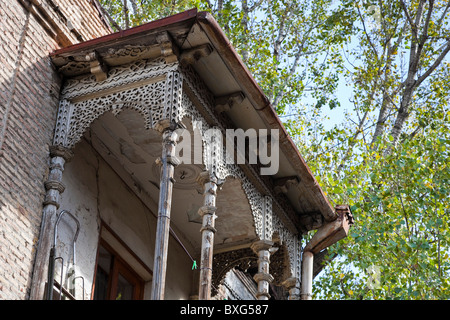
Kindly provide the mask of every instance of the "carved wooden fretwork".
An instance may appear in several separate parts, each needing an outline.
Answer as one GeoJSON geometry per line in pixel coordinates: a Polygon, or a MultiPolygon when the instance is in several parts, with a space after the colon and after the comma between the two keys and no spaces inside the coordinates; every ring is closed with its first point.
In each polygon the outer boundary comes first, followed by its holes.
{"type": "Polygon", "coordinates": [[[266,195],[263,199],[263,204],[262,229],[263,227],[262,234],[262,240],[265,240],[272,241],[273,237],[273,219],[272,202],[272,198],[266,195]]]}
{"type": "Polygon", "coordinates": [[[129,87],[138,87],[146,83],[164,80],[169,72],[178,70],[178,64],[174,63],[166,65],[164,59],[157,59],[153,60],[142,60],[112,68],[108,72],[106,80],[97,83],[94,75],[77,78],[68,79],[65,83],[61,93],[63,99],[71,101],[78,101],[82,99],[86,100],[96,96],[103,96],[111,92],[123,91],[129,87]]]}
{"type": "Polygon", "coordinates": [[[70,61],[66,63],[66,64],[59,68],[59,72],[65,74],[82,74],[88,72],[88,71],[90,67],[90,62],[86,61],[84,62],[74,61],[70,61]]]}
{"type": "Polygon", "coordinates": [[[105,55],[105,59],[119,58],[120,57],[130,58],[134,59],[134,60],[149,54],[152,49],[152,47],[150,46],[134,45],[126,45],[117,49],[110,48],[106,54],[105,55]]]}
{"type": "MultiPolygon", "coordinates": [[[[193,97],[189,97],[190,103],[194,100],[204,107],[203,109],[206,113],[206,115],[202,114],[203,119],[207,118],[217,126],[222,132],[225,137],[225,129],[228,127],[223,118],[218,117],[218,111],[216,107],[216,99],[210,92],[205,84],[196,72],[190,66],[183,66],[181,69],[184,77],[184,81],[189,90],[193,95],[193,97]]],[[[276,199],[272,196],[272,192],[266,185],[267,179],[263,179],[257,172],[253,165],[249,165],[247,168],[258,181],[261,186],[263,186],[263,193],[267,195],[271,195],[273,204],[273,210],[279,212],[282,216],[282,220],[284,223],[284,227],[288,229],[295,234],[297,233],[295,226],[290,220],[284,209],[290,206],[284,203],[283,202],[283,198],[277,197],[276,199]]],[[[238,166],[234,165],[228,168],[222,167],[221,170],[230,170],[233,172],[238,166]]],[[[225,154],[222,159],[226,159],[230,155],[225,154]]],[[[258,211],[262,212],[260,207],[258,211]]],[[[201,113],[197,111],[199,115],[201,113]]]]}
{"type": "Polygon", "coordinates": [[[182,76],[173,65],[161,65],[162,61],[158,62],[142,61],[111,69],[108,78],[101,82],[96,82],[95,76],[89,76],[82,79],[71,79],[67,81],[63,89],[58,113],[54,139],[54,144],[72,148],[80,139],[85,130],[89,127],[91,123],[104,113],[110,111],[116,115],[125,108],[133,108],[142,114],[147,129],[156,128],[157,124],[164,119],[176,122],[180,121],[182,93],[182,76]]]}
{"type": "Polygon", "coordinates": [[[211,295],[212,296],[216,295],[219,287],[223,282],[228,271],[234,268],[238,268],[244,272],[251,268],[256,268],[258,258],[253,251],[249,248],[234,250],[214,255],[213,260],[212,292],[211,295]]]}
{"type": "MultiPolygon", "coordinates": [[[[282,221],[286,221],[285,215],[282,219],[273,213],[273,199],[269,196],[262,195],[253,185],[242,170],[236,165],[230,165],[219,161],[219,166],[215,169],[217,174],[223,179],[229,176],[237,177],[241,182],[252,210],[256,233],[261,240],[271,240],[275,231],[279,237],[279,242],[287,249],[286,260],[283,266],[287,269],[282,273],[284,278],[279,281],[286,280],[286,277],[295,277],[300,280],[300,257],[301,245],[299,235],[286,226],[282,221]]],[[[186,84],[194,93],[197,100],[201,103],[207,106],[208,116],[217,123],[221,124],[220,120],[215,116],[213,110],[214,102],[214,98],[198,77],[198,75],[188,69],[184,69],[183,72],[186,84]]],[[[203,130],[202,136],[206,130],[210,129],[204,118],[196,108],[192,107],[182,108],[193,113],[185,114],[192,119],[201,119],[201,125],[196,126],[203,130]]],[[[183,100],[183,104],[192,104],[192,100],[185,96],[183,100]]],[[[221,159],[222,161],[228,157],[224,149],[221,159]]],[[[220,130],[224,131],[225,126],[221,125],[220,130]]]]}
{"type": "Polygon", "coordinates": [[[135,88],[79,102],[73,103],[67,100],[61,100],[60,102],[53,144],[71,148],[80,140],[83,134],[93,121],[109,110],[116,115],[125,108],[131,108],[136,110],[141,113],[145,121],[146,128],[153,128],[159,120],[164,117],[163,111],[160,107],[164,100],[163,93],[166,83],[162,81],[143,86],[139,88],[135,88]]]}
{"type": "MultiPolygon", "coordinates": [[[[218,133],[223,133],[223,129],[218,126],[210,126],[194,105],[187,95],[183,94],[181,118],[186,117],[192,121],[194,130],[199,130],[202,136],[203,148],[203,162],[207,168],[213,172],[219,180],[224,180],[229,177],[237,178],[240,182],[249,202],[252,211],[256,233],[262,240],[263,237],[263,196],[256,189],[248,178],[244,173],[237,165],[226,163],[227,155],[226,151],[222,144],[214,139],[222,139],[218,133]]],[[[208,95],[205,93],[204,98],[208,95]]]]}
{"type": "MultiPolygon", "coordinates": [[[[163,58],[152,60],[142,60],[109,69],[107,78],[103,81],[97,82],[94,75],[67,80],[62,91],[54,137],[54,145],[72,149],[91,123],[107,111],[116,115],[125,108],[135,109],[143,116],[147,129],[156,129],[164,121],[179,125],[185,117],[192,122],[194,130],[200,130],[203,144],[203,164],[221,180],[232,177],[240,180],[252,211],[256,235],[262,240],[271,240],[275,232],[283,245],[287,248],[289,259],[289,275],[294,276],[299,275],[299,239],[292,226],[286,225],[287,215],[283,215],[282,219],[275,213],[273,206],[277,207],[278,212],[283,212],[282,207],[273,197],[270,190],[266,188],[263,194],[255,187],[241,167],[228,161],[225,145],[219,141],[221,133],[224,138],[226,125],[216,114],[214,97],[193,69],[188,66],[181,67],[176,63],[169,63],[163,58]]],[[[252,167],[249,170],[258,178],[252,167]]],[[[265,185],[260,178],[260,184],[265,185]]]]}
{"type": "Polygon", "coordinates": [[[281,285],[283,281],[289,277],[289,259],[288,248],[284,245],[280,245],[277,251],[271,254],[270,261],[270,273],[274,279],[272,283],[275,285],[281,285]]]}

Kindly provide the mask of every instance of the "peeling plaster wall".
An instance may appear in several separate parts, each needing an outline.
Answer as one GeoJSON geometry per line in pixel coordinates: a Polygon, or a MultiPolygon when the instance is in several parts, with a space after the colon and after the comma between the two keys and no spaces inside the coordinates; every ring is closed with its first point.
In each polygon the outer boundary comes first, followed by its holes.
{"type": "MultiPolygon", "coordinates": [[[[148,267],[152,270],[156,228],[156,212],[151,212],[136,196],[112,169],[92,148],[86,141],[82,141],[75,148],[75,156],[66,166],[63,176],[63,182],[66,188],[61,198],[61,205],[60,210],[68,210],[77,217],[81,226],[76,245],[77,263],[77,275],[83,276],[85,280],[85,299],[90,299],[94,275],[101,220],[105,222],[148,267]]],[[[165,299],[188,299],[191,292],[192,278],[191,261],[178,243],[171,237],[169,243],[168,264],[165,299]]],[[[66,217],[61,220],[58,229],[57,255],[63,255],[66,266],[64,273],[72,266],[68,263],[72,255],[72,248],[71,244],[75,230],[75,223],[66,217]]],[[[144,300],[150,298],[151,281],[147,281],[145,288],[144,300]]],[[[77,280],[76,297],[81,299],[81,281],[77,280]]],[[[55,270],[59,272],[60,265],[58,261],[55,270]]],[[[58,273],[54,278],[59,281],[58,273]]]]}

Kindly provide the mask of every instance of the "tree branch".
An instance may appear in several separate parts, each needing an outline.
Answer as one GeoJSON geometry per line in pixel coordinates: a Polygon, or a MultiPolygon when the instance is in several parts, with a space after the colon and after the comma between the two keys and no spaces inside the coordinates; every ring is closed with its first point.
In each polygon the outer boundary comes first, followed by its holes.
{"type": "Polygon", "coordinates": [[[359,8],[359,6],[357,6],[358,15],[359,15],[364,31],[365,37],[366,35],[367,40],[371,47],[378,61],[378,53],[370,38],[368,33],[366,29],[365,23],[359,8]]]}
{"type": "Polygon", "coordinates": [[[440,26],[441,26],[442,22],[446,15],[448,10],[450,7],[450,0],[447,3],[447,4],[444,11],[443,12],[441,16],[438,20],[437,25],[440,26]]]}
{"type": "MultiPolygon", "coordinates": [[[[297,68],[300,59],[305,53],[303,52],[304,46],[307,40],[309,35],[316,27],[320,25],[320,22],[319,24],[311,26],[305,33],[302,41],[298,43],[297,53],[296,53],[294,57],[294,61],[290,68],[288,75],[285,79],[284,84],[285,87],[295,72],[297,68]]],[[[275,108],[282,99],[284,96],[286,92],[283,90],[278,93],[274,98],[272,102],[272,104],[275,108]]],[[[308,52],[309,55],[312,52],[308,52]]]]}
{"type": "Polygon", "coordinates": [[[129,22],[128,11],[127,0],[123,0],[123,13],[125,24],[125,29],[129,29],[129,22]]]}
{"type": "Polygon", "coordinates": [[[258,0],[260,1],[256,1],[249,9],[249,11],[253,11],[256,7],[260,6],[263,1],[264,0],[258,0]]]}
{"type": "Polygon", "coordinates": [[[122,30],[121,28],[117,23],[110,15],[104,7],[98,2],[99,7],[104,15],[108,18],[109,22],[118,30],[116,31],[120,31],[122,30]]]}
{"type": "Polygon", "coordinates": [[[423,8],[425,4],[425,0],[421,0],[418,6],[416,17],[414,22],[415,36],[415,42],[413,39],[411,42],[410,56],[409,73],[408,77],[411,81],[417,71],[417,67],[419,63],[421,51],[423,44],[419,41],[418,36],[418,27],[421,22],[423,14],[423,8]]]}
{"type": "Polygon", "coordinates": [[[138,15],[138,10],[139,12],[138,7],[136,1],[137,0],[129,0],[132,6],[133,12],[134,15],[138,15]]]}
{"type": "Polygon", "coordinates": [[[425,21],[423,33],[422,33],[420,41],[420,44],[422,47],[428,37],[428,32],[429,24],[431,19],[431,15],[433,10],[434,2],[434,0],[429,0],[430,5],[428,10],[426,19],[425,21]]]}
{"type": "Polygon", "coordinates": [[[285,21],[287,21],[287,19],[285,19],[285,15],[286,13],[289,9],[289,7],[287,6],[282,16],[280,25],[279,27],[278,36],[274,44],[274,55],[278,63],[279,61],[279,56],[281,49],[281,44],[285,37],[285,31],[284,33],[285,27],[285,21]]]}
{"type": "Polygon", "coordinates": [[[415,84],[416,88],[418,86],[432,73],[440,64],[450,50],[450,39],[447,43],[445,48],[444,49],[435,61],[430,67],[423,75],[418,78],[415,84]]]}

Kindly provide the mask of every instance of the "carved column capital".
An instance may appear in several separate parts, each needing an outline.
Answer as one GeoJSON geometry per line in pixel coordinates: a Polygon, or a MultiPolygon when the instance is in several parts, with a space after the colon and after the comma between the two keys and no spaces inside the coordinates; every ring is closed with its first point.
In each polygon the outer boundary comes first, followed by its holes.
{"type": "Polygon", "coordinates": [[[205,214],[209,214],[213,215],[216,211],[217,208],[214,206],[203,206],[199,208],[198,213],[199,215],[203,217],[205,214]]]}
{"type": "Polygon", "coordinates": [[[154,129],[162,134],[164,134],[164,132],[168,130],[170,131],[174,131],[181,126],[178,124],[174,122],[169,119],[161,119],[163,120],[159,120],[154,126],[154,129]]]}
{"type": "Polygon", "coordinates": [[[216,183],[217,181],[217,180],[216,176],[209,171],[205,170],[206,171],[202,171],[198,176],[196,180],[201,186],[205,186],[204,185],[209,182],[213,182],[216,183]]]}
{"type": "Polygon", "coordinates": [[[257,255],[260,251],[264,250],[268,250],[272,247],[274,243],[272,241],[266,240],[258,240],[260,241],[253,242],[251,246],[251,248],[257,255]]]}
{"type": "Polygon", "coordinates": [[[52,157],[59,157],[63,158],[66,162],[68,162],[72,159],[73,155],[73,151],[70,149],[66,147],[59,145],[51,145],[49,148],[51,158],[52,157]]]}
{"type": "Polygon", "coordinates": [[[289,290],[290,289],[296,286],[298,281],[298,279],[294,277],[289,277],[291,278],[287,278],[282,284],[285,288],[289,290]]]}
{"type": "MultiPolygon", "coordinates": [[[[176,167],[182,162],[177,157],[173,156],[166,156],[166,162],[176,167]]],[[[160,166],[164,165],[162,160],[161,157],[158,157],[155,161],[156,164],[160,166]]]]}
{"type": "Polygon", "coordinates": [[[44,184],[44,185],[47,191],[48,190],[53,189],[58,191],[59,193],[63,193],[65,189],[65,185],[60,181],[56,180],[47,180],[44,184]]]}
{"type": "Polygon", "coordinates": [[[269,289],[269,284],[274,280],[273,276],[269,273],[270,255],[270,250],[273,246],[273,242],[268,240],[260,240],[255,242],[251,245],[251,249],[258,255],[258,273],[254,275],[254,279],[258,285],[258,292],[256,296],[260,300],[266,300],[270,298],[269,289]]]}
{"type": "Polygon", "coordinates": [[[270,284],[274,279],[274,278],[271,274],[265,273],[256,273],[253,278],[256,282],[265,281],[269,282],[270,284]]]}
{"type": "Polygon", "coordinates": [[[196,180],[201,186],[205,186],[207,183],[211,182],[218,186],[219,188],[224,184],[225,180],[223,179],[219,179],[215,173],[208,170],[203,170],[198,176],[196,180]]]}

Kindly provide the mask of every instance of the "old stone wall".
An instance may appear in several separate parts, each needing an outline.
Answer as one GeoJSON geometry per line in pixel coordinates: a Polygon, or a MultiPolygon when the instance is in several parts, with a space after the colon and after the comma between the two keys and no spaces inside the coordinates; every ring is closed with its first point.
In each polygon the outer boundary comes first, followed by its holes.
{"type": "Polygon", "coordinates": [[[34,259],[39,234],[45,190],[44,185],[48,172],[49,148],[52,140],[61,81],[50,62],[49,53],[61,47],[101,36],[111,32],[103,21],[93,1],[85,0],[2,0],[0,4],[0,236],[0,299],[28,299],[34,259]]]}

